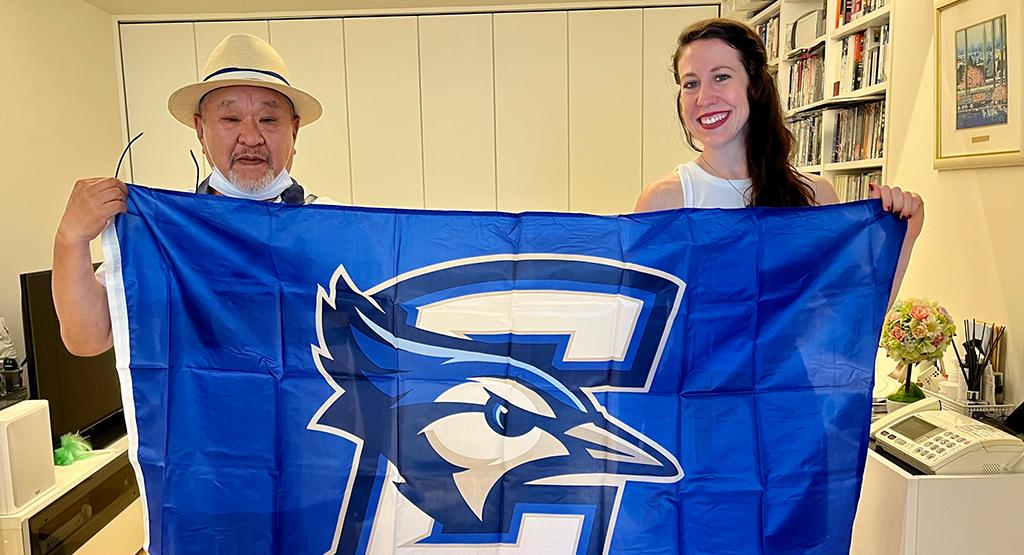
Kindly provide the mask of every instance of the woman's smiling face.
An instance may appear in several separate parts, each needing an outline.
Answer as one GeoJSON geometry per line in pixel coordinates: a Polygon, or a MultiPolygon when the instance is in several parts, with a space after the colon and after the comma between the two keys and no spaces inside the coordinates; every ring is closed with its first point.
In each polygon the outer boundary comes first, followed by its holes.
{"type": "Polygon", "coordinates": [[[680,83],[679,103],[684,124],[692,135],[706,149],[719,149],[730,146],[744,146],[749,114],[748,88],[749,78],[740,56],[740,52],[721,39],[714,38],[698,40],[686,46],[679,58],[677,69],[680,83]]]}

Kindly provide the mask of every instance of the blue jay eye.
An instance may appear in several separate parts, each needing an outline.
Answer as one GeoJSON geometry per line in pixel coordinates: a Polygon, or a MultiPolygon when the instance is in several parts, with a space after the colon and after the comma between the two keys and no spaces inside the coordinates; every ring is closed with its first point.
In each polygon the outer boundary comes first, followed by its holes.
{"type": "Polygon", "coordinates": [[[509,438],[521,436],[529,432],[537,426],[537,416],[520,408],[510,401],[492,393],[484,408],[484,419],[491,430],[501,436],[509,438]]]}
{"type": "Polygon", "coordinates": [[[489,414],[488,423],[496,432],[504,434],[507,426],[507,417],[509,410],[503,403],[495,403],[491,409],[489,414]]]}
{"type": "MultiPolygon", "coordinates": [[[[528,434],[538,427],[543,429],[550,426],[550,421],[556,417],[550,406],[539,393],[526,386],[511,380],[487,377],[480,377],[454,386],[444,392],[434,400],[438,403],[459,403],[465,405],[476,405],[481,408],[463,414],[475,416],[478,422],[497,437],[514,438],[528,434]]],[[[431,425],[423,430],[438,428],[431,425]]],[[[453,430],[456,435],[461,432],[453,430]]],[[[461,431],[465,435],[466,429],[461,431]]]]}
{"type": "Polygon", "coordinates": [[[491,394],[484,408],[484,413],[485,419],[489,427],[496,433],[503,436],[514,435],[518,434],[509,434],[508,426],[509,422],[509,410],[508,401],[498,396],[491,394]]]}

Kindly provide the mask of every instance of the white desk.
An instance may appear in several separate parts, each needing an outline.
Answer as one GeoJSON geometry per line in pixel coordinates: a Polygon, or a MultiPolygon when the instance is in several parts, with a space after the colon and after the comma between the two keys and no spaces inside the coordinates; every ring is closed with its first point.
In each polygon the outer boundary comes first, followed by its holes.
{"type": "MultiPolygon", "coordinates": [[[[68,466],[56,467],[56,484],[15,514],[0,516],[0,555],[22,555],[28,553],[29,539],[28,520],[83,482],[127,450],[127,438],[121,438],[106,449],[94,451],[92,456],[68,466]]],[[[74,553],[80,555],[134,555],[141,550],[143,542],[142,510],[140,500],[136,499],[128,508],[119,513],[116,517],[74,553]]]]}
{"type": "Polygon", "coordinates": [[[1024,500],[1024,474],[957,476],[913,476],[875,451],[868,451],[862,491],[854,524],[851,555],[944,555],[1020,553],[1024,535],[1018,510],[1024,500]]]}

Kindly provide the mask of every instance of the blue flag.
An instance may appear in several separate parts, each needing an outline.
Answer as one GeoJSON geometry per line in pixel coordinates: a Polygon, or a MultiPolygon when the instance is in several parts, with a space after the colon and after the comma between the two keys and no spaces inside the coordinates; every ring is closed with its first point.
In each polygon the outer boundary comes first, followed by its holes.
{"type": "Polygon", "coordinates": [[[128,210],[104,233],[108,292],[133,465],[139,475],[148,526],[147,549],[154,555],[226,553],[265,554],[384,553],[437,554],[673,554],[840,553],[848,550],[866,452],[876,344],[906,226],[873,201],[806,209],[684,210],[613,217],[549,213],[519,214],[396,210],[331,206],[290,206],[130,187],[128,210]]]}

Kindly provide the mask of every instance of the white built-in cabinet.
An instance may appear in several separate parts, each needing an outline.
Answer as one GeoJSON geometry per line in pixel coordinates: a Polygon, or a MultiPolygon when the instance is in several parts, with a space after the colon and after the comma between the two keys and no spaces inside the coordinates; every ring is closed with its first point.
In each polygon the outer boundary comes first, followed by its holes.
{"type": "Polygon", "coordinates": [[[669,69],[677,35],[690,23],[719,14],[718,5],[698,6],[421,15],[201,22],[119,23],[127,134],[146,133],[131,150],[130,172],[121,175],[139,184],[191,191],[197,176],[188,152],[191,148],[200,162],[200,179],[210,172],[194,132],[169,116],[165,103],[172,90],[199,79],[211,50],[228,34],[242,32],[266,38],[287,62],[292,84],[316,96],[324,104],[324,117],[300,130],[292,174],[315,192],[343,203],[394,207],[517,211],[542,210],[611,213],[630,212],[642,187],[694,156],[684,142],[674,108],[676,88],[669,69]]]}
{"type": "Polygon", "coordinates": [[[343,53],[346,60],[348,76],[349,121],[352,197],[354,204],[405,207],[423,207],[422,117],[419,89],[420,77],[418,54],[417,19],[413,17],[355,18],[345,22],[346,41],[343,53]]]}
{"type": "Polygon", "coordinates": [[[497,205],[497,196],[492,19],[491,14],[468,14],[456,16],[424,18],[419,21],[419,64],[422,69],[419,90],[422,100],[424,199],[423,206],[429,209],[454,207],[477,210],[493,210],[497,205]]]}
{"type": "MultiPolygon", "coordinates": [[[[292,171],[302,182],[309,183],[318,193],[347,204],[352,202],[349,162],[349,141],[345,58],[338,54],[325,54],[343,52],[345,36],[341,21],[328,19],[308,20],[277,20],[269,22],[269,34],[276,50],[287,62],[292,82],[314,94],[323,105],[329,108],[317,122],[301,129],[292,171]],[[335,71],[323,71],[324,61],[329,59],[335,71]],[[318,56],[309,56],[310,52],[326,53],[318,56]]],[[[205,65],[206,57],[200,62],[205,65]]]]}
{"type": "Polygon", "coordinates": [[[178,123],[167,111],[167,99],[172,92],[184,84],[196,81],[198,72],[195,61],[195,31],[193,23],[165,23],[157,24],[122,25],[120,30],[124,93],[128,136],[133,137],[142,132],[143,136],[132,145],[129,155],[131,174],[130,179],[137,183],[160,187],[187,190],[194,186],[196,175],[188,151],[192,149],[202,165],[201,174],[207,174],[205,163],[195,132],[178,123]]]}
{"type": "Polygon", "coordinates": [[[1019,517],[1012,508],[1018,504],[1024,491],[1024,474],[952,475],[914,475],[873,449],[868,451],[864,471],[864,478],[852,531],[850,555],[914,555],[1009,554],[1021,552],[1019,517]]]}

